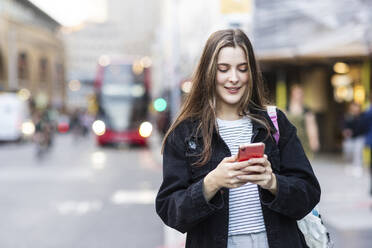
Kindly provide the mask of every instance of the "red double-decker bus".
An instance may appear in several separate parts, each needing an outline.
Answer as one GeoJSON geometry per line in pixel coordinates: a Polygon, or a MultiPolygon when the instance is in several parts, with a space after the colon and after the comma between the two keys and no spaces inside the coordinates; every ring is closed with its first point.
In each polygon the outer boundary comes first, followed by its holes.
{"type": "Polygon", "coordinates": [[[95,83],[96,99],[98,107],[96,119],[92,126],[93,130],[96,135],[98,145],[102,146],[110,144],[118,144],[123,143],[146,146],[148,137],[152,134],[152,126],[148,119],[148,107],[150,100],[150,66],[142,61],[131,62],[125,61],[109,61],[107,60],[99,63],[95,83]]]}

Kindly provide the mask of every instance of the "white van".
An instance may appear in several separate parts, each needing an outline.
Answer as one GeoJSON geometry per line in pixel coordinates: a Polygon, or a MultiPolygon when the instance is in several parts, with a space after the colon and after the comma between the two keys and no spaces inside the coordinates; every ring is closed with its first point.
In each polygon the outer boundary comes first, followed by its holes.
{"type": "Polygon", "coordinates": [[[30,124],[32,125],[30,121],[30,113],[27,102],[23,100],[19,97],[17,93],[5,92],[0,92],[0,141],[17,141],[23,139],[29,131],[30,124]],[[26,129],[28,125],[28,130],[26,129]]]}

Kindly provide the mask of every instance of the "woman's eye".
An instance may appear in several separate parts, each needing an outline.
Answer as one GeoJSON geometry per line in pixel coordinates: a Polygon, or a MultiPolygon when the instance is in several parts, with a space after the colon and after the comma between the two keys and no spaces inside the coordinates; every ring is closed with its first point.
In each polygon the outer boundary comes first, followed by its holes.
{"type": "Polygon", "coordinates": [[[229,70],[226,68],[219,68],[217,69],[221,72],[227,72],[229,70]]]}
{"type": "Polygon", "coordinates": [[[242,67],[238,69],[240,70],[239,71],[243,72],[247,72],[248,68],[246,67],[242,67]]]}

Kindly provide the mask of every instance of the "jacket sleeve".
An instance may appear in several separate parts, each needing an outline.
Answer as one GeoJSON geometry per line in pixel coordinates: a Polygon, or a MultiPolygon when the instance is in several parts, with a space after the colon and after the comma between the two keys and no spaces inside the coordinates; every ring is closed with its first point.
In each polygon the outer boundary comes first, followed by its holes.
{"type": "Polygon", "coordinates": [[[284,113],[278,110],[278,121],[280,133],[279,145],[280,161],[280,172],[276,174],[278,188],[276,196],[267,191],[263,191],[262,196],[263,200],[263,204],[267,205],[272,210],[297,220],[301,219],[309,213],[316,205],[320,200],[321,189],[317,179],[315,176],[310,163],[297,136],[295,127],[289,122],[284,113]]]}
{"type": "Polygon", "coordinates": [[[194,226],[217,210],[222,208],[224,204],[221,193],[217,193],[211,201],[207,202],[203,193],[203,178],[196,182],[192,182],[190,174],[189,165],[185,156],[184,136],[177,134],[177,128],[173,134],[169,135],[165,144],[163,156],[163,180],[156,199],[156,211],[165,224],[183,233],[188,231],[194,226]]]}

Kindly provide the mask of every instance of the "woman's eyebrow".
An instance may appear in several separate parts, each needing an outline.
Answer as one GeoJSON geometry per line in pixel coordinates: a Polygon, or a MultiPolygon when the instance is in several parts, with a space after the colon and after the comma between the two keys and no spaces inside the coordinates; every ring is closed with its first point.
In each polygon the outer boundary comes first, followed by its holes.
{"type": "MultiPolygon", "coordinates": [[[[225,66],[231,66],[231,64],[227,63],[219,63],[216,65],[220,66],[218,65],[225,66]]],[[[244,65],[248,65],[248,63],[246,62],[241,62],[243,63],[239,63],[238,66],[244,65]]]]}
{"type": "MultiPolygon", "coordinates": [[[[231,67],[231,64],[227,63],[218,63],[217,66],[220,67],[231,67]]],[[[239,67],[244,66],[248,66],[248,63],[247,62],[244,62],[240,63],[236,66],[239,67]]]]}

